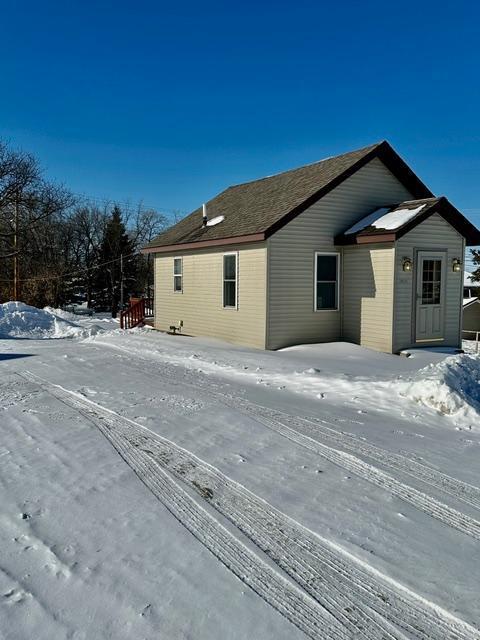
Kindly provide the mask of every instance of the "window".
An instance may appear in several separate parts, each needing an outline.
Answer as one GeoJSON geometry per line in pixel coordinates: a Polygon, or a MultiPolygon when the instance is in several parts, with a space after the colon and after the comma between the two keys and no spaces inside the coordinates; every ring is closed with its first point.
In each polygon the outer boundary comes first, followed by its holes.
{"type": "Polygon", "coordinates": [[[339,254],[335,253],[315,253],[315,311],[328,310],[337,310],[339,305],[339,254]]]}
{"type": "Polygon", "coordinates": [[[174,292],[179,293],[183,292],[183,258],[174,258],[173,283],[174,292]]]}
{"type": "Polygon", "coordinates": [[[237,253],[231,253],[223,255],[223,308],[237,308],[237,253]]]}

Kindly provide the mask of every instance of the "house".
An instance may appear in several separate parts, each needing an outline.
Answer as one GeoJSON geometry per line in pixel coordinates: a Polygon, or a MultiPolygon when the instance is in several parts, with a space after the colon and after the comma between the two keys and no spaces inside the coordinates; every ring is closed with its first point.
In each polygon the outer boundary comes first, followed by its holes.
{"type": "Polygon", "coordinates": [[[345,340],[390,353],[414,346],[431,345],[460,346],[463,281],[463,258],[466,245],[480,244],[480,232],[444,197],[435,197],[386,141],[272,176],[230,187],[150,242],[142,251],[154,254],[155,328],[163,330],[181,326],[185,334],[208,336],[263,349],[276,349],[295,344],[345,340]]]}
{"type": "Polygon", "coordinates": [[[464,274],[464,290],[463,295],[464,299],[469,298],[476,297],[480,297],[480,282],[476,281],[473,281],[472,277],[472,273],[465,271],[464,274]]]}
{"type": "Polygon", "coordinates": [[[464,271],[464,278],[463,301],[463,311],[462,328],[464,332],[463,337],[466,339],[475,339],[477,331],[480,333],[480,282],[473,281],[471,273],[464,271]]]}
{"type": "Polygon", "coordinates": [[[480,333],[480,297],[470,297],[463,300],[463,321],[462,330],[465,332],[463,337],[466,339],[476,339],[474,333],[480,333]]]}

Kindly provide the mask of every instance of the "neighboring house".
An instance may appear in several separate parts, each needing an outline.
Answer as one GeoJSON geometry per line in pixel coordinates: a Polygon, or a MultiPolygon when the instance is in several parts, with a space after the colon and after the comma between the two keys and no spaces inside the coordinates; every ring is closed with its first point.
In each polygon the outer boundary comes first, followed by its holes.
{"type": "Polygon", "coordinates": [[[463,304],[463,311],[462,328],[464,332],[463,338],[468,339],[475,339],[476,336],[470,332],[480,332],[480,282],[474,282],[472,279],[472,274],[466,271],[465,270],[464,275],[463,304]]]}
{"type": "Polygon", "coordinates": [[[469,298],[476,297],[480,297],[480,282],[472,280],[472,273],[465,271],[464,274],[464,291],[463,295],[464,299],[469,298]]]}
{"type": "MultiPolygon", "coordinates": [[[[471,297],[463,299],[463,332],[480,332],[480,298],[476,297],[471,297]]],[[[465,333],[463,337],[467,339],[475,339],[475,336],[471,333],[465,333]]]]}
{"type": "Polygon", "coordinates": [[[155,328],[166,330],[181,323],[185,334],[209,336],[258,348],[276,349],[293,344],[345,340],[390,353],[414,346],[437,345],[460,346],[464,246],[480,244],[480,232],[445,198],[436,198],[386,141],[381,143],[269,177],[230,187],[153,240],[142,251],[155,254],[155,328]]]}

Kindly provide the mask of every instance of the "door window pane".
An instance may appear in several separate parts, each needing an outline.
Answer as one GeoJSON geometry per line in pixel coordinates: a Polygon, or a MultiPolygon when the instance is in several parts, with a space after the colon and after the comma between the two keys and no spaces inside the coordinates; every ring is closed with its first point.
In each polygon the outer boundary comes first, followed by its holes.
{"type": "Polygon", "coordinates": [[[422,305],[439,305],[441,297],[441,274],[442,260],[423,260],[422,271],[422,296],[421,301],[422,305]]]}

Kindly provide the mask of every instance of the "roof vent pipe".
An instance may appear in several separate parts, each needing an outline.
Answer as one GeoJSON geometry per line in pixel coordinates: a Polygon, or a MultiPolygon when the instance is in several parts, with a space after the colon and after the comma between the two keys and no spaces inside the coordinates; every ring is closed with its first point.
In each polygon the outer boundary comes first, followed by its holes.
{"type": "Polygon", "coordinates": [[[207,217],[207,208],[205,202],[202,207],[202,212],[203,210],[202,217],[202,227],[206,227],[207,225],[208,218],[207,217]]]}

